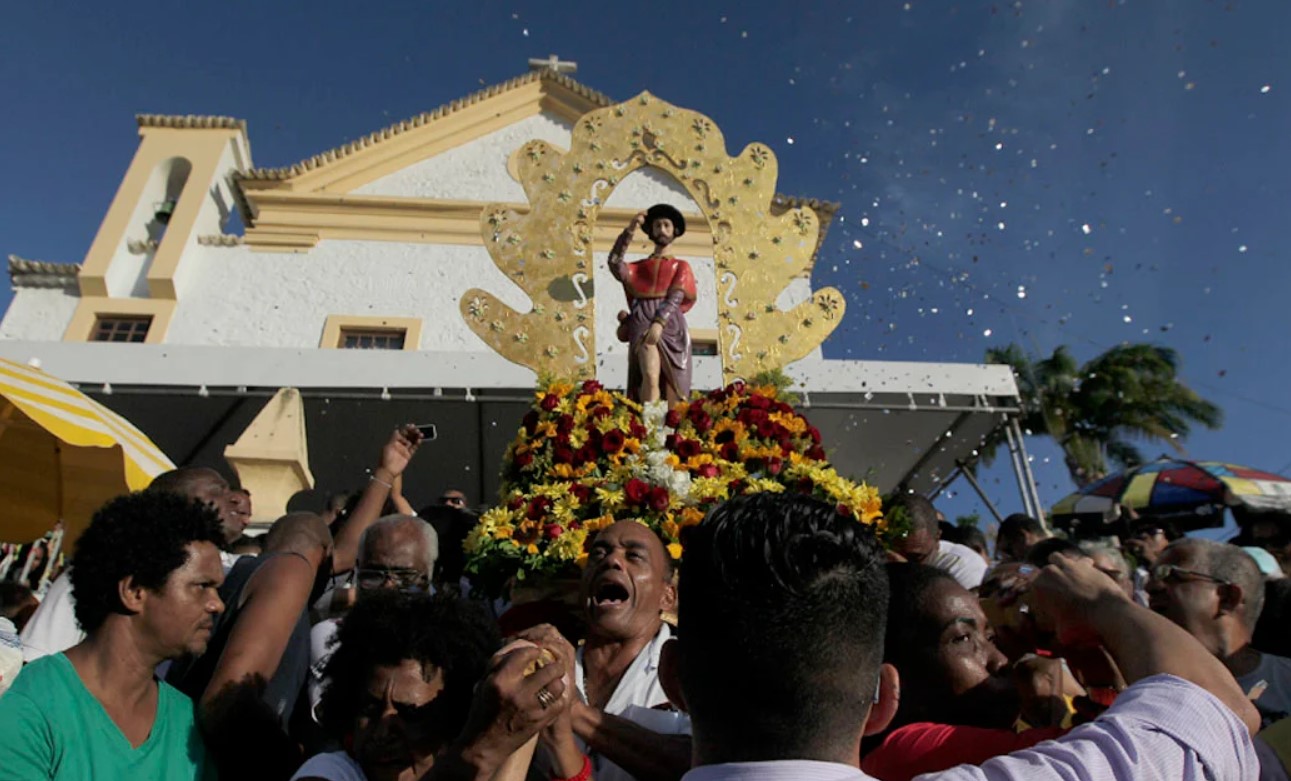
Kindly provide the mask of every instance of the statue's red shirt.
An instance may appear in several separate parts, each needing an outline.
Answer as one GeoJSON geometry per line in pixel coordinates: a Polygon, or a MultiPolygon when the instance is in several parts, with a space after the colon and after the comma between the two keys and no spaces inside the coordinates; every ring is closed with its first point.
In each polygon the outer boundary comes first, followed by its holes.
{"type": "Polygon", "coordinates": [[[683,313],[688,312],[694,304],[697,298],[695,278],[689,265],[685,260],[669,257],[656,258],[650,257],[624,265],[622,281],[629,300],[665,298],[672,289],[682,290],[683,298],[679,306],[683,313]]]}

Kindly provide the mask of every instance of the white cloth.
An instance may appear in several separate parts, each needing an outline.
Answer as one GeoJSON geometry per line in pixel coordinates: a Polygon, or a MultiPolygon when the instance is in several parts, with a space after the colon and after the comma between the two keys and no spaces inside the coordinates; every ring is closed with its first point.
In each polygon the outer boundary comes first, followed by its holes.
{"type": "Polygon", "coordinates": [[[358,763],[344,751],[339,751],[318,754],[307,760],[296,772],[292,777],[292,781],[308,778],[319,778],[331,781],[366,781],[366,777],[358,763]]]}
{"type": "MultiPolygon", "coordinates": [[[[666,705],[669,701],[658,679],[659,660],[662,648],[671,637],[671,628],[665,622],[654,639],[638,654],[623,675],[604,709],[606,713],[624,718],[652,731],[663,734],[691,734],[691,724],[688,715],[676,711],[654,710],[655,706],[666,705]]],[[[633,781],[633,776],[611,761],[590,751],[580,739],[579,748],[591,758],[593,766],[593,777],[598,781],[633,781]]],[[[587,695],[584,684],[583,647],[576,651],[575,680],[579,695],[586,701],[587,695]]]]}
{"type": "Polygon", "coordinates": [[[935,567],[947,572],[963,587],[970,590],[980,586],[986,574],[988,567],[986,561],[975,551],[964,545],[943,540],[939,544],[939,550],[924,561],[925,565],[935,567]]]}
{"type": "MultiPolygon", "coordinates": [[[[1158,781],[1185,779],[1204,781],[1256,781],[1261,768],[1245,725],[1213,695],[1182,679],[1163,675],[1141,680],[1121,694],[1109,710],[1092,723],[1078,727],[1060,739],[987,761],[981,766],[966,765],[920,776],[915,781],[1158,781]]],[[[705,765],[687,772],[681,781],[874,781],[871,777],[851,765],[795,760],[705,765]]]]}
{"type": "Polygon", "coordinates": [[[1262,681],[1266,684],[1265,690],[1254,702],[1261,715],[1265,727],[1291,714],[1291,659],[1262,652],[1258,666],[1251,672],[1236,678],[1244,692],[1250,692],[1252,688],[1262,681]]]}
{"type": "Polygon", "coordinates": [[[314,625],[310,632],[310,666],[307,687],[311,709],[311,715],[316,723],[318,720],[318,708],[325,685],[323,671],[334,650],[333,641],[339,631],[339,619],[329,618],[314,625]]]}
{"type": "Polygon", "coordinates": [[[80,643],[84,636],[75,615],[69,567],[52,582],[44,598],[31,617],[21,633],[24,661],[28,663],[45,656],[62,652],[80,643]]]}
{"type": "Polygon", "coordinates": [[[22,645],[16,627],[10,619],[0,616],[0,694],[7,690],[23,667],[23,658],[22,645]]]}

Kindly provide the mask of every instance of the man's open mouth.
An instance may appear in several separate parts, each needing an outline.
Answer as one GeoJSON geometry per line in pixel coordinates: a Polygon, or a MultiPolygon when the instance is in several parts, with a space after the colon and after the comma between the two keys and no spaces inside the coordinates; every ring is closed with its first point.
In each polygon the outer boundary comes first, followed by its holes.
{"type": "Polygon", "coordinates": [[[592,595],[592,604],[596,607],[612,607],[624,605],[629,601],[629,591],[621,584],[610,581],[602,581],[595,589],[592,595]]]}

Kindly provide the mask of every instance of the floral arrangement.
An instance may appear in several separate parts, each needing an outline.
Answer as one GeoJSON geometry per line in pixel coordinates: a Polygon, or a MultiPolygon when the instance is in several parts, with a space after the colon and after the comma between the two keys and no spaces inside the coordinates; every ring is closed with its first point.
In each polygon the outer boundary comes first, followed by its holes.
{"type": "Polygon", "coordinates": [[[467,538],[468,569],[486,589],[496,594],[507,579],[561,575],[585,562],[588,535],[619,520],[636,519],[657,533],[674,559],[682,558],[681,530],[699,523],[714,505],[735,495],[765,491],[805,493],[836,504],[841,512],[884,532],[880,495],[873,487],[843,478],[827,462],[819,431],[783,399],[775,386],[753,387],[740,382],[670,407],[662,402],[643,406],[591,379],[579,385],[553,381],[541,383],[534,402],[504,459],[501,504],[485,513],[467,538]]]}

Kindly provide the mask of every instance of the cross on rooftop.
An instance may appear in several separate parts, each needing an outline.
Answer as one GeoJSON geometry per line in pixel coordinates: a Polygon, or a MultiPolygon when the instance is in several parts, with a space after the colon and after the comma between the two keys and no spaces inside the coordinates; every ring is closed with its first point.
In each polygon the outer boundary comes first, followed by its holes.
{"type": "Polygon", "coordinates": [[[530,70],[543,70],[548,69],[558,73],[572,73],[576,72],[578,67],[576,62],[560,60],[558,56],[554,53],[545,59],[540,58],[528,60],[530,70]]]}

